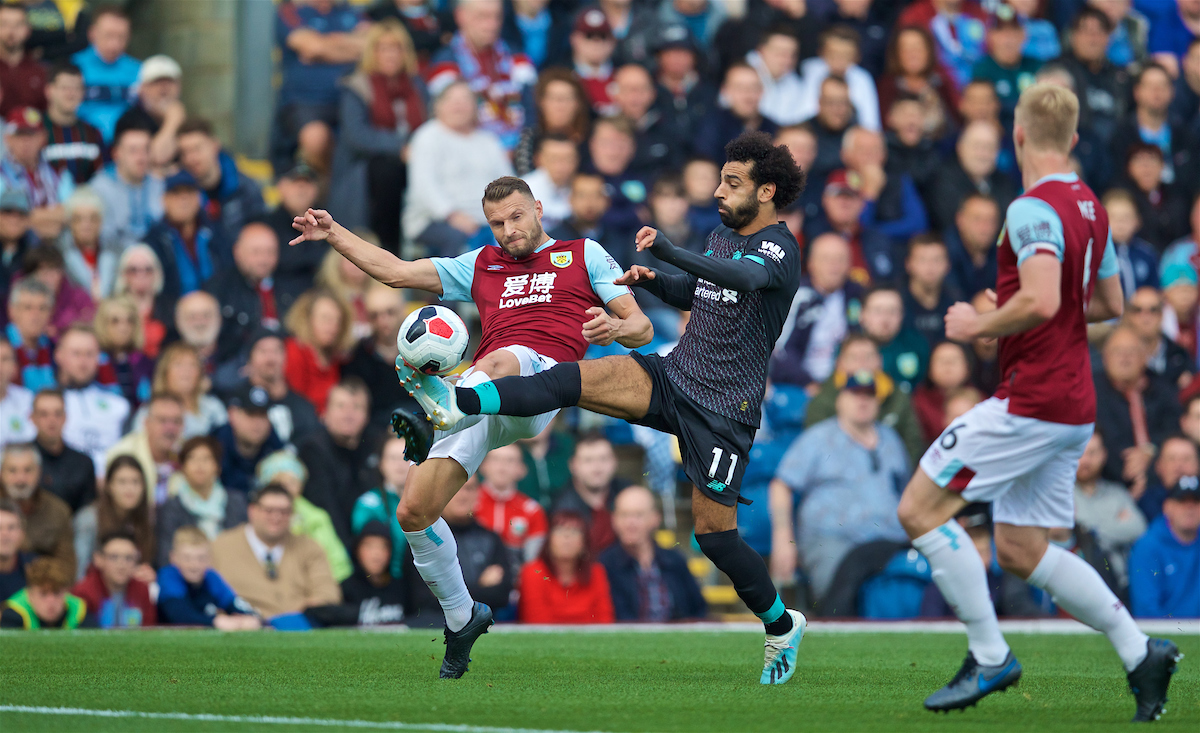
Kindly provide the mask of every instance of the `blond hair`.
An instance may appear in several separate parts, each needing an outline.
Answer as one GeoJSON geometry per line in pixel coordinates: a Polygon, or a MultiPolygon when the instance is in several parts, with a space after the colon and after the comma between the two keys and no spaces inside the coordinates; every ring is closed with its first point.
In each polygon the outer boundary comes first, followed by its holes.
{"type": "Polygon", "coordinates": [[[1015,113],[1015,123],[1023,128],[1027,145],[1034,149],[1064,153],[1069,153],[1079,120],[1079,100],[1073,91],[1050,83],[1038,83],[1026,89],[1021,95],[1015,113]]]}
{"type": "Polygon", "coordinates": [[[196,365],[199,376],[192,394],[181,394],[175,395],[178,399],[185,402],[184,406],[185,411],[194,409],[198,405],[200,397],[206,392],[203,363],[196,349],[184,342],[176,342],[165,348],[160,355],[152,379],[152,392],[175,394],[168,388],[168,375],[173,363],[182,358],[191,359],[196,365]]]}
{"type": "Polygon", "coordinates": [[[417,57],[411,37],[400,21],[394,18],[389,18],[371,26],[366,36],[364,50],[357,69],[362,73],[371,74],[376,72],[375,54],[378,44],[385,40],[397,40],[403,48],[404,64],[404,73],[409,76],[415,76],[419,71],[417,57]]]}
{"type": "Polygon", "coordinates": [[[337,338],[332,348],[334,354],[325,354],[334,357],[347,352],[352,348],[354,343],[352,310],[345,300],[332,291],[318,288],[305,292],[294,302],[285,319],[285,326],[297,341],[320,351],[315,342],[310,322],[313,309],[318,301],[326,299],[335,304],[341,315],[341,321],[337,338]]]}
{"type": "Polygon", "coordinates": [[[207,547],[211,544],[208,538],[197,526],[184,526],[175,531],[172,540],[172,549],[184,547],[207,547]]]}
{"type": "MultiPolygon", "coordinates": [[[[331,247],[322,261],[315,278],[315,284],[319,287],[332,291],[346,301],[351,302],[365,293],[373,281],[370,277],[366,277],[361,288],[346,281],[341,272],[341,263],[347,259],[336,250],[331,247]]],[[[380,247],[380,242],[376,236],[368,232],[356,230],[354,233],[369,243],[380,247]]]]}
{"type": "Polygon", "coordinates": [[[108,321],[114,313],[123,312],[132,317],[134,325],[134,329],[131,348],[135,350],[141,350],[144,346],[144,339],[143,322],[135,302],[129,296],[118,296],[100,301],[97,308],[93,326],[101,349],[105,351],[111,351],[119,347],[112,339],[108,321]]]}

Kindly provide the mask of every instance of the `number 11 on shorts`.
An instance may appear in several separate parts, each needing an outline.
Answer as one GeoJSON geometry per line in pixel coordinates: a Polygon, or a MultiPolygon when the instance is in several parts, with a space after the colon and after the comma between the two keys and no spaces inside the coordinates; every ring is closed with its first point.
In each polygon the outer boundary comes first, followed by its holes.
{"type": "MultiPolygon", "coordinates": [[[[713,447],[713,457],[708,476],[711,479],[715,478],[718,470],[719,464],[723,456],[723,450],[718,447],[713,447]]],[[[728,472],[723,482],[722,489],[732,483],[732,481],[739,458],[738,454],[730,454],[730,460],[728,472]]]]}

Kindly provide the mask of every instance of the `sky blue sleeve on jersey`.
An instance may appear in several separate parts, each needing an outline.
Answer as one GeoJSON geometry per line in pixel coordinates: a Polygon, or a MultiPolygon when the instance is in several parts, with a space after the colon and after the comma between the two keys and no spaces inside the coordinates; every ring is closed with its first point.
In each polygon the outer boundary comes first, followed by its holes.
{"type": "Polygon", "coordinates": [[[603,302],[607,303],[620,296],[632,293],[627,286],[613,284],[615,280],[621,277],[624,273],[621,267],[615,260],[599,243],[591,239],[586,239],[584,247],[585,264],[594,290],[603,302]]]}
{"type": "Polygon", "coordinates": [[[431,258],[440,278],[443,290],[441,299],[445,301],[472,301],[472,287],[476,261],[483,248],[479,248],[454,258],[431,258]]]}
{"type": "Polygon", "coordinates": [[[1015,200],[1008,208],[1005,226],[1010,244],[1017,257],[1018,266],[1036,252],[1053,252],[1061,263],[1064,257],[1065,243],[1062,221],[1052,207],[1044,201],[1031,197],[1022,197],[1015,200]]]}
{"type": "Polygon", "coordinates": [[[1098,272],[1098,278],[1103,279],[1114,276],[1119,274],[1119,264],[1115,250],[1115,246],[1110,229],[1107,239],[1102,258],[1098,272]]]}

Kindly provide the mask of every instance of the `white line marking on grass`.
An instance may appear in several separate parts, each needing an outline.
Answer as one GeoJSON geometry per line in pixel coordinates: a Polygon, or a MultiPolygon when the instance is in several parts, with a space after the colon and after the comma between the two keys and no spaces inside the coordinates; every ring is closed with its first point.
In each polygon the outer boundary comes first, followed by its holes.
{"type": "Polygon", "coordinates": [[[103,710],[76,708],[38,706],[0,705],[0,713],[13,713],[77,717],[122,718],[251,724],[257,725],[270,724],[387,730],[420,731],[437,731],[447,733],[601,733],[596,731],[591,732],[467,725],[463,724],[422,723],[410,723],[391,721],[344,720],[292,717],[173,713],[160,713],[125,710],[103,710]]]}
{"type": "MultiPolygon", "coordinates": [[[[762,624],[758,622],[697,622],[693,623],[653,623],[564,626],[524,624],[499,624],[491,628],[492,633],[520,634],[531,633],[571,634],[654,633],[695,633],[762,632],[762,624]]],[[[963,633],[965,627],[957,620],[908,620],[884,621],[823,620],[819,618],[810,618],[807,633],[823,634],[895,633],[902,634],[927,633],[963,633]]],[[[1068,618],[1046,618],[1042,619],[1006,619],[999,622],[1002,632],[1042,635],[1069,635],[1098,633],[1081,623],[1068,618]]],[[[1137,621],[1140,628],[1148,634],[1161,635],[1200,635],[1200,619],[1143,619],[1137,621]]],[[[373,627],[364,631],[388,633],[401,627],[373,627]]]]}

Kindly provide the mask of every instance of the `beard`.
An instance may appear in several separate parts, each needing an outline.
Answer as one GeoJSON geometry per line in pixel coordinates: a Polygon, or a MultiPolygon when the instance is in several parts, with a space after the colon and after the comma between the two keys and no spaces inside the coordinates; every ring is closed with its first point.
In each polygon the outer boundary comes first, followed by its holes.
{"type": "Polygon", "coordinates": [[[731,209],[727,209],[719,205],[719,215],[723,224],[732,230],[738,230],[748,225],[759,215],[760,205],[756,197],[751,196],[742,206],[731,209]]]}
{"type": "Polygon", "coordinates": [[[532,254],[544,236],[544,230],[539,222],[535,224],[533,229],[528,232],[527,238],[523,238],[508,242],[502,244],[502,249],[508,254],[515,259],[522,259],[532,254]]]}

